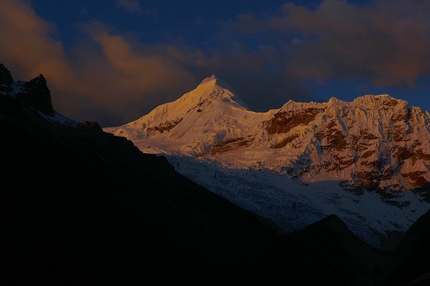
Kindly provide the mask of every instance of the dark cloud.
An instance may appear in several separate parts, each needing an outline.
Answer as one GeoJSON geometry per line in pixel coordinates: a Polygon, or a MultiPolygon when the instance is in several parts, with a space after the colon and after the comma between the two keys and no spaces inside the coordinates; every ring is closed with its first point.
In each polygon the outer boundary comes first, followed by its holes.
{"type": "Polygon", "coordinates": [[[256,16],[252,15],[241,14],[237,16],[236,20],[229,23],[226,23],[226,27],[229,31],[230,34],[233,31],[246,35],[251,35],[257,33],[265,33],[270,32],[270,28],[264,20],[256,18],[256,16]]]}
{"type": "Polygon", "coordinates": [[[140,13],[143,11],[138,0],[116,0],[115,3],[117,7],[122,8],[134,13],[140,13]]]}
{"type": "Polygon", "coordinates": [[[294,34],[293,45],[285,47],[285,51],[290,53],[289,64],[289,70],[292,74],[305,79],[314,78],[320,80],[349,78],[369,78],[375,85],[396,86],[413,86],[420,77],[428,75],[430,71],[430,39],[429,35],[430,19],[427,15],[430,8],[430,1],[375,1],[370,6],[352,4],[345,1],[331,0],[325,0],[315,10],[289,3],[283,6],[282,15],[267,18],[267,24],[281,36],[288,37],[294,34]]]}
{"type": "Polygon", "coordinates": [[[290,99],[305,101],[313,100],[313,89],[307,87],[295,76],[290,73],[287,69],[286,55],[282,52],[275,48],[270,46],[260,46],[252,50],[248,50],[242,44],[236,44],[232,49],[224,51],[213,51],[217,56],[219,65],[211,68],[218,76],[228,81],[233,89],[248,106],[251,109],[255,111],[267,111],[268,109],[279,108],[290,99]]]}
{"type": "Polygon", "coordinates": [[[223,32],[230,36],[222,35],[226,40],[239,39],[244,42],[270,46],[277,50],[277,54],[270,51],[279,72],[289,76],[292,86],[299,86],[297,82],[305,83],[308,79],[316,79],[321,83],[328,79],[342,80],[359,79],[367,79],[378,86],[413,87],[419,79],[430,74],[430,39],[429,35],[430,19],[427,15],[430,8],[430,1],[374,1],[369,5],[359,5],[337,0],[324,0],[317,6],[311,8],[288,3],[283,6],[279,15],[241,15],[233,22],[226,24],[223,32]]]}

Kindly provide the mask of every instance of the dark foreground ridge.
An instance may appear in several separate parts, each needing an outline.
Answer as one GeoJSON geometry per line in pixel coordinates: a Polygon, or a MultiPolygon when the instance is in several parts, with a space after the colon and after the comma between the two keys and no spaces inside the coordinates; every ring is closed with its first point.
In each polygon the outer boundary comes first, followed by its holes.
{"type": "Polygon", "coordinates": [[[103,132],[96,123],[66,124],[53,120],[54,110],[48,108],[52,98],[46,99],[46,81],[39,77],[22,86],[37,86],[20,90],[20,96],[12,92],[17,84],[1,64],[0,69],[0,127],[2,131],[2,154],[0,178],[0,263],[3,281],[13,281],[13,285],[74,285],[103,284],[127,285],[134,284],[159,284],[167,282],[207,285],[211,284],[292,285],[309,285],[316,282],[332,285],[402,285],[429,271],[430,214],[426,214],[406,233],[396,252],[382,252],[367,245],[354,236],[337,216],[330,216],[315,224],[290,234],[282,234],[269,222],[236,206],[180,175],[164,158],[141,153],[130,141],[103,132]]]}

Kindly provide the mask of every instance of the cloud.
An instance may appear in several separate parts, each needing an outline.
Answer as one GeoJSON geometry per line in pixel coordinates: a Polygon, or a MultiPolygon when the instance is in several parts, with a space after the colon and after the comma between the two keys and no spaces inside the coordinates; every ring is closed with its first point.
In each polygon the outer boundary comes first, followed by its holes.
{"type": "Polygon", "coordinates": [[[81,26],[91,39],[87,46],[82,44],[74,49],[69,56],[74,60],[73,69],[78,79],[79,89],[93,104],[85,104],[85,108],[81,112],[81,118],[85,115],[102,118],[104,125],[118,125],[136,119],[148,112],[157,105],[176,99],[182,94],[196,86],[198,82],[193,74],[176,59],[168,53],[166,44],[155,47],[142,45],[132,39],[118,33],[112,28],[98,22],[87,22],[81,26]]]}
{"type": "MultiPolygon", "coordinates": [[[[90,56],[93,64],[84,68],[81,73],[86,74],[85,78],[91,78],[90,86],[96,86],[104,90],[107,86],[110,90],[94,92],[92,97],[93,101],[100,96],[99,101],[109,102],[112,110],[120,111],[129,113],[135,111],[135,118],[148,112],[157,105],[173,100],[196,86],[202,79],[213,74],[230,82],[234,83],[233,88],[248,105],[254,110],[262,111],[281,106],[289,99],[304,100],[311,100],[313,91],[300,84],[298,80],[286,70],[286,66],[279,69],[279,59],[283,57],[277,50],[266,46],[260,46],[256,51],[248,51],[239,44],[228,50],[210,49],[205,51],[190,46],[177,44],[161,44],[143,45],[133,39],[117,33],[114,28],[97,22],[90,22],[83,25],[84,29],[95,43],[101,48],[101,52],[96,52],[90,56]],[[102,71],[103,78],[96,78],[93,74],[97,72],[94,67],[102,71]],[[111,85],[105,85],[106,81],[116,83],[111,85]]],[[[84,63],[88,61],[83,58],[77,61],[84,63]]],[[[85,53],[79,52],[80,57],[85,53]]]]}
{"type": "Polygon", "coordinates": [[[117,7],[122,8],[134,13],[139,13],[143,12],[143,11],[138,0],[116,0],[115,3],[117,7]]]}
{"type": "Polygon", "coordinates": [[[2,63],[11,71],[14,78],[20,80],[28,80],[42,73],[47,80],[53,99],[54,108],[65,115],[80,121],[106,119],[101,125],[124,123],[137,118],[157,105],[174,99],[179,96],[178,92],[187,91],[197,84],[194,76],[178,65],[163,48],[146,48],[114,32],[106,26],[96,22],[89,22],[84,25],[89,36],[88,40],[65,50],[60,42],[54,39],[55,26],[40,18],[34,11],[28,1],[4,0],[0,12],[0,27],[8,27],[0,29],[2,63]]]}
{"type": "Polygon", "coordinates": [[[163,51],[159,55],[144,46],[134,45],[128,41],[123,36],[109,32],[108,28],[97,22],[94,22],[86,25],[86,30],[94,41],[99,44],[102,50],[102,57],[107,61],[108,69],[115,77],[116,90],[119,92],[128,92],[130,97],[134,96],[138,98],[147,93],[167,93],[172,92],[180,86],[192,86],[195,82],[193,76],[179,65],[163,51]]]}
{"type": "Polygon", "coordinates": [[[80,11],[79,9],[79,14],[84,16],[88,16],[89,15],[88,11],[85,7],[81,7],[80,11]]]}
{"type": "Polygon", "coordinates": [[[261,20],[251,15],[238,17],[236,21],[230,25],[250,38],[254,37],[276,46],[279,50],[288,55],[284,59],[288,64],[288,70],[292,75],[304,79],[312,78],[317,80],[367,78],[377,85],[388,86],[399,86],[412,87],[420,77],[428,76],[430,72],[430,39],[429,35],[430,19],[427,15],[430,8],[430,1],[392,1],[376,0],[370,5],[359,5],[337,0],[324,0],[314,9],[289,3],[282,6],[282,13],[278,15],[267,15],[261,20]],[[273,32],[277,35],[278,43],[273,41],[273,32]],[[258,29],[250,28],[259,25],[258,29]],[[264,35],[271,34],[271,38],[264,35]]]}
{"type": "Polygon", "coordinates": [[[375,83],[379,85],[402,85],[413,86],[416,79],[430,71],[429,51],[430,45],[430,39],[428,35],[429,20],[424,18],[425,2],[410,1],[403,4],[395,1],[391,3],[379,2],[373,7],[363,7],[339,1],[328,0],[323,2],[317,10],[311,11],[289,4],[285,6],[285,17],[272,20],[273,26],[288,29],[294,27],[302,31],[305,35],[312,35],[318,39],[303,44],[297,51],[297,57],[292,61],[291,68],[300,75],[306,77],[312,76],[318,78],[361,77],[368,77],[375,83]]]}
{"type": "Polygon", "coordinates": [[[54,26],[39,18],[25,1],[8,0],[4,0],[0,12],[0,37],[2,40],[0,47],[0,53],[6,64],[14,73],[17,76],[25,78],[34,77],[41,73],[45,75],[51,80],[60,85],[72,77],[73,75],[68,66],[61,42],[54,40],[52,35],[55,30],[54,26]]]}

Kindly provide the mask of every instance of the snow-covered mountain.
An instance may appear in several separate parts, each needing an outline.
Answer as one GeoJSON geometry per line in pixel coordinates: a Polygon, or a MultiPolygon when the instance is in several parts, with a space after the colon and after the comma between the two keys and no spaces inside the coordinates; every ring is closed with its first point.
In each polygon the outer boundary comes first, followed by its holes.
{"type": "Polygon", "coordinates": [[[229,90],[228,84],[212,76],[203,80],[197,88],[187,93],[177,100],[157,107],[153,111],[137,120],[118,128],[105,128],[106,131],[135,140],[145,140],[142,142],[157,142],[144,151],[157,153],[163,140],[167,144],[163,151],[176,152],[194,156],[199,155],[210,154],[221,142],[243,138],[260,130],[261,122],[269,119],[272,113],[257,113],[248,110],[240,98],[229,90]]]}
{"type": "Polygon", "coordinates": [[[280,108],[266,112],[251,112],[238,96],[234,94],[224,81],[212,76],[203,80],[201,84],[175,101],[161,105],[137,120],[119,127],[104,128],[104,131],[129,138],[145,153],[164,154],[178,171],[214,192],[247,209],[269,218],[286,230],[294,230],[305,226],[333,213],[342,218],[354,232],[366,241],[376,246],[394,233],[403,232],[420,216],[430,208],[428,190],[430,179],[430,114],[401,100],[385,95],[367,95],[359,97],[350,103],[333,98],[324,103],[303,103],[290,101],[280,108]]]}

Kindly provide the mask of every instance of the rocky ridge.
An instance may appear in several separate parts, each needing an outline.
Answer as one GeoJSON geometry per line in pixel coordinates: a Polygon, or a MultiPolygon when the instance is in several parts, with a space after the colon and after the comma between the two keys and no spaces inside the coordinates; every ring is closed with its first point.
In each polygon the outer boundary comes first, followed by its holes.
{"type": "Polygon", "coordinates": [[[47,85],[46,80],[42,74],[33,79],[28,82],[18,81],[14,81],[8,69],[2,64],[0,64],[0,92],[7,94],[12,95],[20,99],[24,103],[30,107],[35,109],[47,116],[54,116],[55,112],[53,108],[50,91],[47,85]]]}

